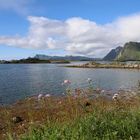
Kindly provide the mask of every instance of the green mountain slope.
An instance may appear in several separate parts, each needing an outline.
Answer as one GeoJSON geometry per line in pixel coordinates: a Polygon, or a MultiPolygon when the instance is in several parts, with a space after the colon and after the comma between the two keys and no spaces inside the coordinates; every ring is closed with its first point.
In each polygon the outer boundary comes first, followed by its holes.
{"type": "Polygon", "coordinates": [[[123,48],[122,50],[116,58],[116,60],[123,61],[133,61],[140,60],[140,43],[136,42],[128,42],[130,43],[126,43],[123,48]]]}

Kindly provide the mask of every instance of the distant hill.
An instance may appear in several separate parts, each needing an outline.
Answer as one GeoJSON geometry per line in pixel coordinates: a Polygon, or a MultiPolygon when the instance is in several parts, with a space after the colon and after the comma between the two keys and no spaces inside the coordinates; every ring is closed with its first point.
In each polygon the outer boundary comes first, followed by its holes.
{"type": "Polygon", "coordinates": [[[61,60],[74,61],[91,61],[98,60],[100,59],[86,57],[82,56],[51,56],[39,54],[38,54],[33,58],[36,58],[42,60],[52,60],[56,61],[61,60]]]}
{"type": "Polygon", "coordinates": [[[116,58],[122,50],[124,48],[120,47],[115,48],[117,49],[113,49],[102,59],[106,61],[111,61],[116,59],[116,58]]]}
{"type": "Polygon", "coordinates": [[[24,59],[14,60],[8,60],[10,61],[6,60],[0,60],[0,64],[24,64],[28,63],[26,64],[31,63],[50,63],[61,64],[70,63],[70,61],[91,61],[102,60],[100,59],[92,58],[80,56],[51,56],[38,54],[33,57],[29,57],[24,59]]]}
{"type": "Polygon", "coordinates": [[[0,61],[0,63],[7,64],[29,64],[32,63],[30,64],[37,63],[51,63],[51,61],[49,60],[40,60],[36,58],[32,58],[30,57],[26,59],[15,60],[7,61],[2,60],[4,61],[0,61]]]}
{"type": "Polygon", "coordinates": [[[128,42],[130,43],[126,43],[123,48],[119,54],[116,58],[116,60],[123,61],[136,61],[140,60],[140,43],[136,42],[128,42]]]}

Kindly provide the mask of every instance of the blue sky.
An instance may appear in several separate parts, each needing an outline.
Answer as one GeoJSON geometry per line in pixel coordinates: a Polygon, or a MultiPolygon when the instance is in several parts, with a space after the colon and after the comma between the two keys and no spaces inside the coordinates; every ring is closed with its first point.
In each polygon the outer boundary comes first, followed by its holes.
{"type": "MultiPolygon", "coordinates": [[[[69,54],[80,55],[84,55],[94,57],[102,57],[104,51],[105,53],[115,46],[125,43],[125,41],[138,41],[139,36],[139,31],[136,30],[138,33],[131,36],[129,34],[129,30],[126,31],[125,25],[130,21],[134,20],[137,22],[127,26],[130,30],[135,25],[139,25],[140,11],[139,4],[140,6],[140,0],[77,0],[0,0],[0,59],[17,59],[35,55],[36,54],[62,55],[69,54]],[[98,38],[94,38],[95,34],[104,33],[104,36],[110,33],[111,35],[109,36],[119,36],[120,32],[122,34],[123,30],[123,37],[124,39],[119,42],[108,42],[106,37],[105,39],[101,34],[98,38]],[[32,45],[27,43],[27,39],[30,34],[29,32],[36,35],[31,36],[37,38],[41,41],[44,39],[48,40],[47,45],[44,43],[40,45],[42,47],[32,45]],[[52,27],[53,29],[53,36],[52,33],[52,29],[48,34],[47,32],[50,27],[46,26],[48,22],[55,25],[55,20],[61,24],[62,31],[58,32],[54,31],[56,27],[57,28],[61,28],[56,25],[52,27]],[[36,34],[33,30],[42,28],[43,23],[43,30],[45,27],[45,31],[46,39],[40,32],[36,34]],[[70,32],[79,31],[72,29],[78,25],[80,33],[75,36],[70,32]],[[112,27],[117,26],[117,28],[121,30],[117,35],[111,34],[114,30],[115,33],[115,27],[112,31],[112,27]],[[25,37],[26,39],[26,43],[22,43],[16,42],[15,37],[18,36],[19,41],[25,37]],[[84,43],[81,39],[83,36],[83,31],[85,35],[85,39],[87,36],[88,38],[84,43]],[[64,30],[69,26],[70,33],[65,33],[64,30]],[[88,37],[87,34],[92,28],[94,32],[89,32],[92,36],[88,37]],[[111,24],[111,27],[109,27],[110,32],[105,31],[108,30],[107,24],[111,24]],[[92,37],[96,40],[91,43],[89,43],[92,37]],[[100,27],[100,30],[95,30],[100,27]],[[43,38],[40,38],[40,33],[43,38]],[[59,35],[61,39],[58,40],[59,35]],[[65,37],[64,41],[61,40],[65,37]],[[40,18],[44,16],[44,19],[40,18]],[[37,21],[41,21],[38,24],[37,21]],[[91,29],[87,28],[91,26],[91,29]],[[27,47],[23,45],[27,44],[27,45],[27,47]],[[29,15],[31,17],[29,20],[29,15]],[[95,23],[97,25],[92,25],[95,23]],[[102,41],[99,40],[100,37],[102,41]],[[72,18],[75,17],[75,19],[72,18]]],[[[30,38],[28,41],[32,40],[30,38]]],[[[37,42],[33,42],[34,44],[37,42]]]]}

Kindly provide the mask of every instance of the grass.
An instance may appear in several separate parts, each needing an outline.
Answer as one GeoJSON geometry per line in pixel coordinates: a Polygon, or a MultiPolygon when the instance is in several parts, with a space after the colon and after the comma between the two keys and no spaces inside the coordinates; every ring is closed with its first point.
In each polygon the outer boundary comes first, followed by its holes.
{"type": "Polygon", "coordinates": [[[93,105],[94,107],[92,111],[88,113],[83,117],[79,117],[72,121],[64,123],[53,123],[49,122],[45,125],[44,125],[39,128],[35,126],[33,126],[30,130],[30,132],[26,134],[21,137],[21,140],[136,140],[140,139],[140,109],[136,104],[135,108],[132,104],[128,103],[124,104],[125,103],[114,103],[105,101],[101,99],[102,100],[96,101],[93,105]]]}
{"type": "Polygon", "coordinates": [[[46,97],[48,98],[43,97],[39,100],[35,97],[20,101],[11,107],[7,107],[1,108],[0,113],[0,126],[4,126],[0,130],[0,138],[3,140],[140,140],[140,100],[139,96],[132,97],[127,99],[127,100],[119,98],[119,100],[108,100],[104,98],[100,97],[94,99],[84,95],[90,95],[92,89],[90,87],[89,92],[78,89],[74,91],[76,96],[77,97],[69,95],[65,97],[58,97],[60,98],[52,97],[46,97]],[[16,116],[20,116],[23,120],[23,121],[17,123],[13,123],[12,118],[16,116]]]}
{"type": "Polygon", "coordinates": [[[22,137],[22,140],[132,140],[136,139],[135,140],[140,138],[140,112],[124,112],[126,111],[120,112],[122,111],[117,112],[114,110],[115,111],[107,112],[103,112],[103,113],[99,115],[98,113],[92,113],[89,115],[81,119],[74,121],[74,123],[70,124],[65,124],[61,125],[57,124],[49,126],[45,126],[39,129],[37,129],[33,128],[30,133],[22,137]]]}
{"type": "MultiPolygon", "coordinates": [[[[90,101],[91,105],[87,106],[84,107],[85,102],[79,101],[82,106],[83,104],[83,107],[79,108],[79,104],[74,104],[78,102],[70,98],[70,103],[68,99],[63,99],[67,101],[67,105],[63,104],[62,106],[66,109],[62,111],[62,109],[59,105],[60,111],[56,112],[56,109],[54,112],[55,117],[51,116],[44,121],[44,123],[41,123],[37,121],[33,120],[25,134],[18,135],[18,139],[25,140],[136,140],[140,139],[140,114],[139,99],[131,101],[123,102],[116,102],[108,101],[103,99],[99,99],[92,101],[90,101]]],[[[9,140],[13,140],[17,137],[15,137],[9,133],[9,140]]]]}

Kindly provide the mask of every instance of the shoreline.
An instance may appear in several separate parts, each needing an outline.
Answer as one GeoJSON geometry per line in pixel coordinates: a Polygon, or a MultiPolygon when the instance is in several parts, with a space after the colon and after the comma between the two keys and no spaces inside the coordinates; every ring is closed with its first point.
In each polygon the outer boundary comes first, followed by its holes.
{"type": "MultiPolygon", "coordinates": [[[[106,90],[101,88],[96,87],[96,88],[91,89],[93,93],[91,94],[87,94],[90,95],[94,94],[93,95],[93,98],[97,98],[100,94],[100,98],[101,97],[107,100],[110,99],[108,100],[112,99],[112,96],[116,93],[123,94],[127,93],[125,94],[132,92],[138,92],[136,91],[132,88],[133,89],[119,89],[115,90],[111,89],[106,90]]],[[[8,108],[16,105],[22,103],[26,102],[28,100],[37,100],[38,96],[38,93],[37,95],[33,95],[26,97],[22,99],[19,99],[11,103],[4,103],[0,104],[0,108],[8,108]]],[[[56,95],[46,94],[48,95],[52,98],[57,99],[63,99],[67,97],[67,93],[64,93],[66,94],[59,96],[61,95],[56,95]]],[[[78,88],[71,90],[71,92],[74,92],[78,90],[86,94],[86,92],[90,92],[87,90],[91,90],[87,88],[86,89],[78,88]]],[[[75,93],[71,93],[71,96],[74,96],[75,93]]],[[[43,97],[45,97],[45,94],[42,94],[43,97]]]]}
{"type": "Polygon", "coordinates": [[[123,107],[129,106],[133,108],[137,107],[139,104],[139,99],[136,94],[137,94],[137,90],[136,89],[134,94],[133,91],[129,91],[125,92],[122,90],[118,91],[117,93],[109,92],[99,89],[94,90],[90,89],[86,90],[79,89],[75,90],[74,89],[74,94],[67,95],[63,97],[57,97],[49,95],[45,96],[45,95],[32,96],[23,100],[20,100],[13,104],[5,107],[4,106],[0,107],[0,138],[4,138],[5,137],[7,133],[15,133],[16,137],[20,136],[23,134],[28,133],[28,129],[33,126],[37,126],[37,128],[49,122],[53,124],[57,122],[61,127],[61,124],[65,123],[74,122],[75,120],[85,116],[88,115],[94,111],[95,111],[96,107],[102,110],[106,109],[106,111],[113,107],[113,110],[116,110],[116,106],[123,107]],[[109,100],[106,96],[102,96],[107,93],[110,98],[109,100]],[[9,128],[10,126],[10,130],[9,132],[9,128]]]}
{"type": "Polygon", "coordinates": [[[132,66],[124,65],[119,65],[115,64],[117,65],[107,64],[99,64],[95,65],[97,64],[93,65],[95,64],[91,65],[87,63],[88,64],[78,65],[69,65],[64,67],[75,68],[86,68],[101,69],[133,69],[140,70],[140,65],[130,65],[132,66]]]}

